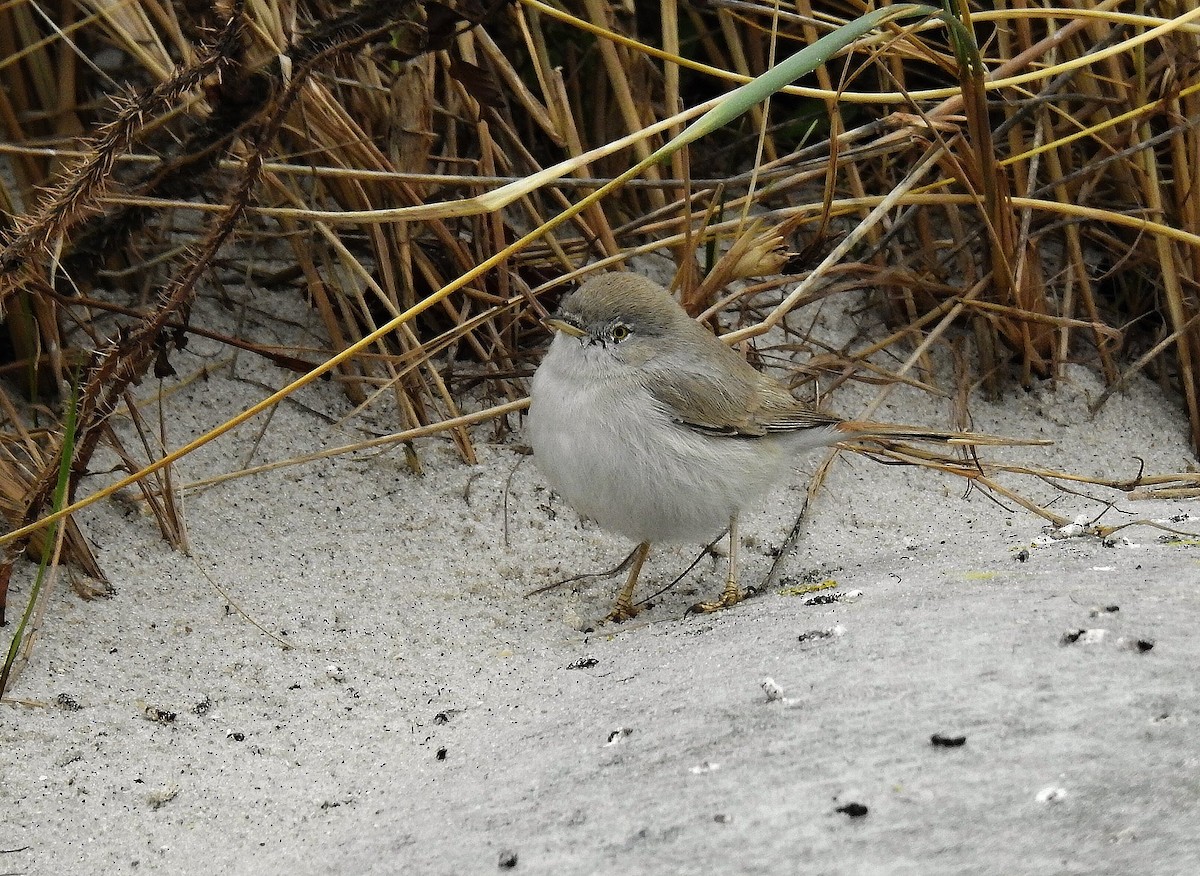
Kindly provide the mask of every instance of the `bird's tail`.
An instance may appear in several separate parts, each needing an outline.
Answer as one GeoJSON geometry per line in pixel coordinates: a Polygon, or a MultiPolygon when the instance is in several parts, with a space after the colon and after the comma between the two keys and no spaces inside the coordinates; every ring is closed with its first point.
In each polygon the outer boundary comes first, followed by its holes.
{"type": "Polygon", "coordinates": [[[956,446],[1036,446],[1053,444],[1052,440],[1033,438],[1020,438],[950,430],[931,430],[913,426],[849,420],[836,423],[835,430],[845,442],[854,443],[868,441],[911,441],[932,442],[956,446]]]}

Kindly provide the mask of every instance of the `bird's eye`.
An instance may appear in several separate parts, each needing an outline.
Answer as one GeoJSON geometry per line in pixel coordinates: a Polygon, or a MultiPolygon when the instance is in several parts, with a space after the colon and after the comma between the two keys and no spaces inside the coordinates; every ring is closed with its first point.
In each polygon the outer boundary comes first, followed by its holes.
{"type": "Polygon", "coordinates": [[[631,332],[630,328],[623,324],[618,324],[613,327],[611,334],[613,341],[617,342],[621,342],[628,338],[631,332]]]}

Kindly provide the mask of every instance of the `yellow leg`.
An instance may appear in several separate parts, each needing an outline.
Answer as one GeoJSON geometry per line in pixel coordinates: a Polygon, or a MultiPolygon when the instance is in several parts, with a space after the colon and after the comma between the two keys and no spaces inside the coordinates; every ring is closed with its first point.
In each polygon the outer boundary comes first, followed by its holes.
{"type": "Polygon", "coordinates": [[[627,580],[619,594],[614,609],[607,615],[606,620],[618,623],[635,617],[639,610],[633,603],[633,597],[640,572],[651,546],[650,542],[643,542],[637,546],[632,555],[632,563],[627,580]]]}
{"type": "Polygon", "coordinates": [[[736,514],[730,518],[729,533],[729,547],[728,551],[729,563],[726,584],[718,600],[696,604],[690,610],[694,613],[710,613],[733,605],[741,601],[744,597],[738,583],[737,551],[739,542],[737,524],[737,518],[736,514]]]}

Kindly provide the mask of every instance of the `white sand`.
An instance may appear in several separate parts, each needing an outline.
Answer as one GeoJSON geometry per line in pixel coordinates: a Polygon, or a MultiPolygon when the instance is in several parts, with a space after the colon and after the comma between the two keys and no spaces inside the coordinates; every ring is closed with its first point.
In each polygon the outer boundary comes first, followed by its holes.
{"type": "MultiPolygon", "coordinates": [[[[546,491],[532,462],[478,428],[479,466],[462,466],[445,438],[418,442],[425,476],[410,475],[400,453],[328,461],[231,482],[187,498],[193,557],[173,553],[127,503],[103,502],[79,518],[117,590],[112,599],[84,602],[59,584],[34,651],[11,696],[35,705],[0,707],[4,767],[0,873],[494,873],[510,851],[518,873],[1200,873],[1200,790],[1197,749],[1200,598],[1195,547],[1159,543],[1159,531],[1133,527],[1115,548],[1082,538],[1031,548],[1043,521],[970,494],[959,480],[852,459],[836,465],[783,575],[837,579],[839,591],[862,590],[859,600],[820,606],[775,590],[715,617],[683,617],[687,605],[720,590],[723,569],[710,559],[634,623],[583,632],[611,607],[616,580],[523,595],[557,577],[613,565],[629,547],[585,524],[546,491]],[[228,607],[209,577],[258,622],[294,646],[286,651],[228,607]],[[1066,631],[1105,628],[1102,641],[1059,644],[1066,631]],[[933,748],[932,733],[967,736],[960,748],[933,748]],[[762,679],[774,679],[784,698],[768,704],[762,679]],[[1155,641],[1146,654],[1124,648],[1120,639],[1155,641]],[[869,808],[862,818],[836,811],[850,802],[869,808]]],[[[1181,471],[1191,460],[1175,405],[1141,382],[1088,421],[1085,395],[1098,387],[1081,369],[1077,385],[974,406],[978,430],[1054,437],[1055,448],[1021,450],[1021,457],[1057,467],[1134,475],[1140,453],[1151,471],[1181,471]]],[[[802,475],[744,522],[743,581],[760,581],[790,527],[807,479],[802,475]]],[[[237,409],[214,410],[215,398],[242,405],[262,396],[257,385],[196,383],[170,400],[171,442],[181,443],[237,409]]],[[[254,463],[353,439],[298,404],[284,404],[266,429],[254,463]]],[[[254,423],[180,465],[180,481],[241,467],[259,428],[254,423]]],[[[879,417],[945,426],[945,411],[900,394],[879,417]]],[[[666,547],[654,553],[642,580],[662,583],[690,562],[694,549],[666,547]]],[[[1191,504],[1126,502],[1103,519],[1170,518],[1191,504]]],[[[337,416],[348,408],[335,386],[323,383],[298,395],[301,405],[337,416]]],[[[284,373],[243,357],[238,374],[282,386],[284,373]]],[[[13,619],[27,597],[32,569],[21,568],[9,599],[13,619]]],[[[1099,513],[1102,507],[1064,494],[1055,506],[1064,513],[1099,513]]],[[[218,349],[199,340],[176,364],[183,371],[218,349]]],[[[1056,492],[1027,479],[1011,483],[1043,502],[1056,492]]]]}

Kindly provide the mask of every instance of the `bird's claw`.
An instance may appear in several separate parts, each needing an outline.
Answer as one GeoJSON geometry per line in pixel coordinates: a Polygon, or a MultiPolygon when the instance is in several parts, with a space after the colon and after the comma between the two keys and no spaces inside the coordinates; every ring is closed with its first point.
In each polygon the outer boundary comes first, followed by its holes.
{"type": "Polygon", "coordinates": [[[605,617],[603,622],[614,623],[622,623],[627,620],[633,620],[640,612],[640,608],[628,602],[623,603],[619,600],[614,608],[605,617]]]}
{"type": "Polygon", "coordinates": [[[688,614],[699,614],[712,613],[732,606],[742,601],[749,596],[753,595],[753,591],[742,592],[736,584],[731,582],[725,589],[717,600],[697,603],[688,610],[688,614]]]}

